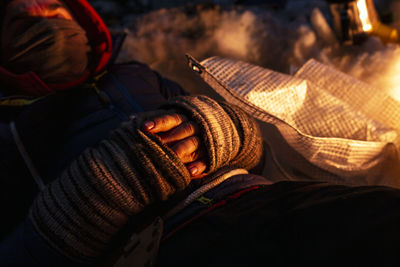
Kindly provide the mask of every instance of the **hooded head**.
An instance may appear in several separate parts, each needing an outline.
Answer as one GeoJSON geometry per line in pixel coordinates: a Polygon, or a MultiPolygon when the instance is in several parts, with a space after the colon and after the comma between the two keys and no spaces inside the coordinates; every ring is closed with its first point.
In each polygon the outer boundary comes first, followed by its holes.
{"type": "Polygon", "coordinates": [[[1,51],[0,56],[2,68],[0,72],[0,80],[3,88],[5,83],[7,87],[0,89],[7,94],[21,94],[35,96],[39,96],[72,87],[81,84],[91,75],[101,71],[110,55],[111,45],[109,34],[104,24],[95,12],[85,0],[23,0],[12,0],[5,6],[1,31],[1,51]],[[28,85],[28,80],[34,85],[28,85]]]}
{"type": "Polygon", "coordinates": [[[35,72],[45,83],[63,83],[78,79],[84,75],[88,68],[90,60],[90,46],[87,39],[85,30],[76,22],[72,15],[64,5],[59,0],[14,0],[7,6],[1,32],[1,61],[4,67],[16,74],[22,74],[31,71],[35,72]]]}

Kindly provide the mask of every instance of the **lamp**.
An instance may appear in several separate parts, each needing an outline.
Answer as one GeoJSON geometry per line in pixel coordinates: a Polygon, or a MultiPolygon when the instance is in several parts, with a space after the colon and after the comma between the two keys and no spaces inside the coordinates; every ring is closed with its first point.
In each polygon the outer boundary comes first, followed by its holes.
{"type": "Polygon", "coordinates": [[[380,22],[377,12],[374,5],[373,0],[328,0],[332,17],[334,29],[340,41],[345,44],[356,44],[362,42],[369,35],[378,36],[384,43],[393,42],[399,42],[399,35],[397,30],[380,22]]]}

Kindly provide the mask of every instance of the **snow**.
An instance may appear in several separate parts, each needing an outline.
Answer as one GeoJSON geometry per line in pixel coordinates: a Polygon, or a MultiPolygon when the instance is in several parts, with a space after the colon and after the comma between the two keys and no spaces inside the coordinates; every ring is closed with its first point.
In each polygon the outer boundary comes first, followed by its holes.
{"type": "MultiPolygon", "coordinates": [[[[386,90],[400,99],[400,88],[398,81],[400,66],[400,50],[397,44],[383,44],[375,37],[370,37],[365,43],[355,46],[342,46],[337,42],[330,26],[330,18],[329,7],[326,1],[318,0],[288,0],[283,8],[278,9],[263,5],[241,6],[227,5],[235,1],[218,1],[225,5],[188,5],[171,8],[163,8],[143,13],[136,13],[133,2],[138,2],[142,11],[148,7],[158,8],[163,6],[175,6],[189,1],[159,1],[140,1],[127,1],[132,9],[114,8],[115,11],[124,10],[123,19],[113,20],[112,28],[127,32],[128,36],[119,60],[124,61],[137,60],[148,64],[162,74],[179,82],[191,92],[200,92],[204,86],[186,66],[184,55],[188,53],[200,60],[215,55],[230,57],[252,63],[284,73],[292,73],[309,59],[313,58],[325,64],[333,66],[382,90],[386,90]]],[[[377,10],[400,11],[399,1],[376,1],[377,10]]],[[[108,18],[111,12],[106,0],[93,1],[97,8],[103,4],[108,18]]],[[[394,18],[393,27],[400,27],[400,12],[393,12],[394,18]]]]}

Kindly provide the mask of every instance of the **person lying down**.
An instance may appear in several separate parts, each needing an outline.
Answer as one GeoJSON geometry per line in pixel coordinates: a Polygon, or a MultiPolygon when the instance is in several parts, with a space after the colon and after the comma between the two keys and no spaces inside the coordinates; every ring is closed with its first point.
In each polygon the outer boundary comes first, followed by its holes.
{"type": "MultiPolygon", "coordinates": [[[[109,138],[86,150],[33,201],[27,220],[3,241],[0,248],[1,260],[5,265],[44,266],[81,266],[106,264],[113,266],[110,255],[125,245],[116,241],[122,229],[128,225],[136,225],[129,232],[139,232],[144,227],[142,217],[151,216],[150,221],[159,216],[164,217],[163,237],[157,254],[157,265],[221,266],[225,264],[255,266],[266,263],[273,265],[305,264],[340,263],[398,263],[397,245],[400,240],[399,226],[400,190],[386,187],[350,187],[317,182],[294,182],[290,181],[274,183],[263,177],[247,172],[259,163],[262,155],[262,140],[257,122],[239,108],[223,102],[219,103],[205,96],[187,96],[174,98],[160,109],[153,112],[141,113],[112,132],[109,138]],[[189,204],[176,211],[182,200],[189,204]],[[155,204],[166,204],[161,212],[155,204]],[[196,192],[201,192],[191,201],[187,200],[196,192]],[[170,210],[176,210],[169,217],[165,216],[170,210]]],[[[148,263],[156,261],[153,257],[148,263]]]]}

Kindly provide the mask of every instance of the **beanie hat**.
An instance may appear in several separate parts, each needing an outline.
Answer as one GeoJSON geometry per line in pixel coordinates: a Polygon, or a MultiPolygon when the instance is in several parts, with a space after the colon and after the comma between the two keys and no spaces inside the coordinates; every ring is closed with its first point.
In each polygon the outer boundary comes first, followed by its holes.
{"type": "Polygon", "coordinates": [[[75,21],[61,18],[46,18],[35,16],[29,16],[23,15],[21,10],[12,6],[7,6],[7,18],[3,23],[2,27],[1,50],[1,62],[4,67],[13,73],[20,74],[26,73],[31,71],[37,74],[45,83],[63,83],[73,81],[82,77],[87,71],[89,63],[89,54],[91,49],[87,39],[85,30],[75,21]]]}

